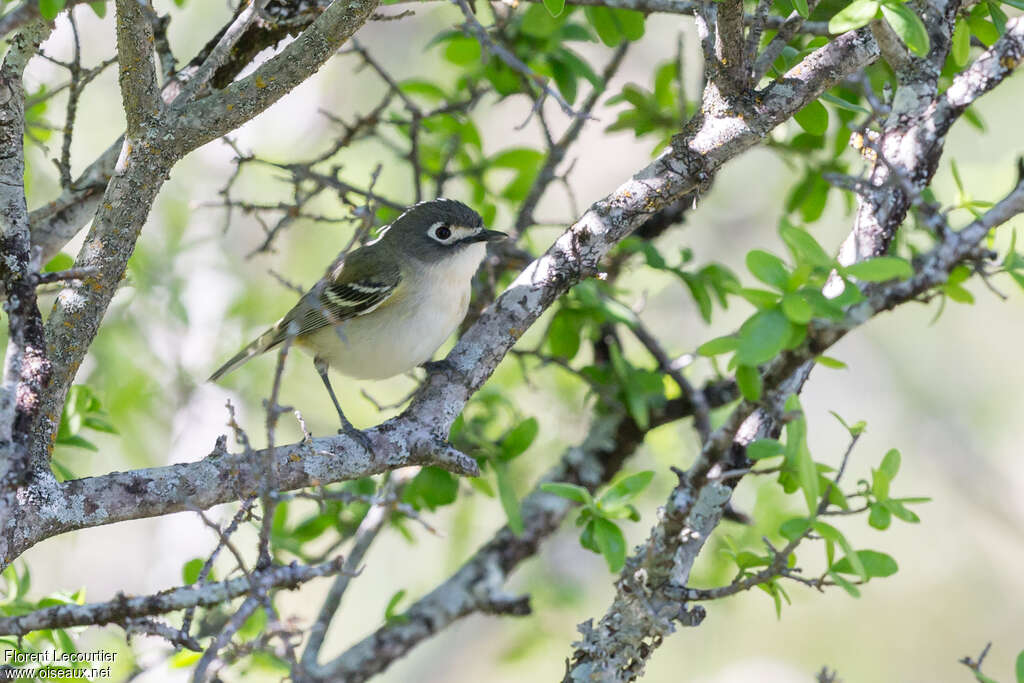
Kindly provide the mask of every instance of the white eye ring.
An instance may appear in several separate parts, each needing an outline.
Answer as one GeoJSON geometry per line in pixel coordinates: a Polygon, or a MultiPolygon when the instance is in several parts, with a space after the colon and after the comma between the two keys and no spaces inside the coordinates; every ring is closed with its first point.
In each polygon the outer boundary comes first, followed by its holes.
{"type": "Polygon", "coordinates": [[[428,232],[432,238],[443,244],[449,244],[453,239],[454,234],[455,234],[450,225],[444,222],[438,222],[431,226],[428,232]]]}

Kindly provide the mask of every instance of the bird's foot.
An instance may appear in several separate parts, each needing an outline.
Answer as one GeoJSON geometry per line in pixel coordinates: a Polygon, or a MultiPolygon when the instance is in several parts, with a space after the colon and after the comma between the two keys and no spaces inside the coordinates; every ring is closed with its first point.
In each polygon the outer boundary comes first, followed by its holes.
{"type": "Polygon", "coordinates": [[[357,429],[349,423],[338,430],[338,434],[347,436],[358,443],[371,455],[374,453],[374,448],[371,440],[364,432],[357,429]]]}
{"type": "Polygon", "coordinates": [[[447,374],[455,369],[454,365],[446,358],[442,358],[444,359],[427,361],[421,365],[428,374],[439,373],[447,374]]]}

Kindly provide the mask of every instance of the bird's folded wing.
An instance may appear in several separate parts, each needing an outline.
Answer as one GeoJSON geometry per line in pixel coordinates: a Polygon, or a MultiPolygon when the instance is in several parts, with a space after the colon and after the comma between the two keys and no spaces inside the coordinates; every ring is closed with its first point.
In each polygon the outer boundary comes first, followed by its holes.
{"type": "Polygon", "coordinates": [[[348,255],[343,264],[331,276],[314,286],[274,327],[276,334],[275,344],[288,337],[306,335],[329,325],[336,325],[348,319],[371,312],[385,303],[394,293],[401,281],[401,275],[397,266],[389,266],[378,263],[369,264],[362,249],[348,255]]]}

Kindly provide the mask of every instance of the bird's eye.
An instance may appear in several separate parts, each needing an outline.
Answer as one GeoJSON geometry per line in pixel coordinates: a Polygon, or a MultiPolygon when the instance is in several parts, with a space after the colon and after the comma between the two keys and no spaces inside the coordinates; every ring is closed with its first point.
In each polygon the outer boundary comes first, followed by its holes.
{"type": "Polygon", "coordinates": [[[451,230],[449,226],[445,225],[442,225],[435,229],[435,236],[440,240],[447,240],[451,235],[451,230]]]}

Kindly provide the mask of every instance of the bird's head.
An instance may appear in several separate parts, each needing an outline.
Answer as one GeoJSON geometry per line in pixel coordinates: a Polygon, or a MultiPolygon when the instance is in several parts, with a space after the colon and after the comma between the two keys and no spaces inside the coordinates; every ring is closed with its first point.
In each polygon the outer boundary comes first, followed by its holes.
{"type": "Polygon", "coordinates": [[[447,199],[435,199],[415,204],[397,218],[381,238],[403,252],[421,261],[436,262],[463,251],[470,245],[506,239],[506,233],[485,228],[481,216],[475,211],[459,201],[447,199]]]}

